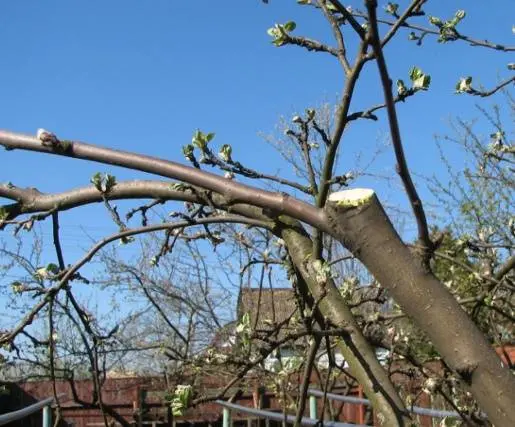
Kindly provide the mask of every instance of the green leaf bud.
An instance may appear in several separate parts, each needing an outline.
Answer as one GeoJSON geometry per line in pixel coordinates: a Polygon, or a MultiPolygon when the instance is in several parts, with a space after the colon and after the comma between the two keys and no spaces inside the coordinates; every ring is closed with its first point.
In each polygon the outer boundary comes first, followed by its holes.
{"type": "Polygon", "coordinates": [[[472,81],[472,76],[467,76],[469,77],[460,78],[460,79],[456,85],[456,93],[460,94],[461,93],[466,93],[471,91],[472,89],[471,85],[472,81]]]}
{"type": "Polygon", "coordinates": [[[443,25],[443,23],[440,18],[432,16],[429,17],[429,22],[433,25],[437,26],[438,27],[442,27],[443,25]]]}
{"type": "Polygon", "coordinates": [[[398,95],[401,96],[405,95],[407,93],[407,89],[403,81],[404,80],[397,80],[396,82],[398,95]]]}
{"type": "Polygon", "coordinates": [[[399,4],[395,3],[388,2],[388,3],[385,8],[386,13],[387,13],[394,16],[397,15],[398,7],[399,9],[399,4]]]}
{"type": "Polygon", "coordinates": [[[231,156],[232,152],[232,147],[228,144],[224,144],[221,148],[219,152],[219,156],[223,161],[227,162],[231,162],[232,160],[231,156]]]}
{"type": "Polygon", "coordinates": [[[194,146],[191,144],[187,144],[182,147],[182,150],[184,155],[187,160],[191,160],[193,157],[194,150],[194,146]]]}
{"type": "Polygon", "coordinates": [[[0,222],[6,220],[8,216],[8,211],[3,207],[1,207],[0,210],[0,222]]]}
{"type": "Polygon", "coordinates": [[[100,172],[98,172],[94,174],[90,180],[90,181],[95,187],[98,191],[102,191],[102,176],[100,172]]]}
{"type": "Polygon", "coordinates": [[[455,13],[455,17],[458,21],[458,22],[462,20],[466,15],[466,12],[463,10],[459,10],[455,13]]]}
{"type": "Polygon", "coordinates": [[[286,32],[290,32],[296,29],[296,23],[293,21],[289,21],[283,25],[283,27],[286,32]]]}
{"type": "Polygon", "coordinates": [[[108,174],[106,174],[105,177],[105,188],[104,192],[108,193],[116,184],[116,177],[112,175],[108,174]]]}

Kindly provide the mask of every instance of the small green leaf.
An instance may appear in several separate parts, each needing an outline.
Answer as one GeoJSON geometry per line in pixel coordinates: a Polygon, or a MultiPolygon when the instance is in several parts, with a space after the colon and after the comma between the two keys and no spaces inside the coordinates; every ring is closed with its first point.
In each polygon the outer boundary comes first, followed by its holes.
{"type": "Polygon", "coordinates": [[[413,88],[416,90],[426,90],[430,87],[431,77],[428,75],[424,75],[416,79],[413,83],[413,88]]]}
{"type": "Polygon", "coordinates": [[[411,80],[414,81],[423,75],[422,71],[417,67],[412,67],[410,70],[409,75],[411,80]]]}
{"type": "Polygon", "coordinates": [[[430,75],[425,74],[422,70],[415,66],[410,71],[409,75],[412,82],[412,86],[414,90],[428,90],[431,80],[430,75]]]}
{"type": "Polygon", "coordinates": [[[177,385],[173,394],[170,405],[174,416],[182,416],[189,405],[193,394],[192,387],[189,385],[177,385]]]}
{"type": "Polygon", "coordinates": [[[24,288],[24,285],[19,281],[15,281],[11,283],[11,287],[12,291],[16,294],[18,294],[22,292],[24,288]]]}
{"type": "Polygon", "coordinates": [[[397,91],[399,96],[402,96],[406,94],[407,93],[407,89],[403,81],[403,80],[398,79],[396,83],[397,87],[397,91]]]}
{"type": "Polygon", "coordinates": [[[39,279],[45,279],[49,277],[49,273],[46,268],[47,267],[42,267],[37,269],[34,275],[34,276],[39,279]]]}
{"type": "Polygon", "coordinates": [[[215,133],[212,132],[208,133],[205,137],[206,141],[209,142],[215,137],[215,133]]]}
{"type": "Polygon", "coordinates": [[[184,145],[182,148],[183,153],[186,159],[190,161],[193,159],[194,150],[194,146],[191,144],[186,144],[188,145],[184,145]]]}
{"type": "Polygon", "coordinates": [[[123,236],[125,237],[121,237],[120,241],[120,245],[126,245],[136,240],[135,239],[135,238],[131,236],[123,236]]]}
{"type": "Polygon", "coordinates": [[[456,85],[456,93],[460,94],[461,93],[466,93],[471,91],[472,89],[471,85],[472,81],[472,76],[467,76],[469,77],[460,78],[460,79],[456,85]]]}
{"type": "Polygon", "coordinates": [[[171,185],[172,190],[177,191],[185,191],[188,187],[183,183],[175,183],[171,185]]]}
{"type": "Polygon", "coordinates": [[[100,172],[98,172],[94,174],[90,180],[90,181],[95,187],[98,191],[102,191],[102,176],[100,172]]]}
{"type": "Polygon", "coordinates": [[[192,144],[198,148],[202,151],[204,151],[207,147],[208,142],[214,137],[214,133],[212,134],[205,134],[199,130],[197,130],[194,134],[193,138],[192,139],[192,144]],[[208,140],[209,135],[213,135],[209,138],[208,140]]]}
{"type": "Polygon", "coordinates": [[[282,25],[276,23],[274,27],[268,29],[267,32],[273,38],[272,43],[276,46],[281,46],[287,43],[288,33],[292,31],[296,28],[296,22],[290,21],[282,25]]]}
{"type": "Polygon", "coordinates": [[[57,274],[59,272],[59,268],[56,264],[52,263],[50,263],[46,266],[46,270],[51,273],[53,274],[57,274]]]}
{"type": "Polygon", "coordinates": [[[276,27],[272,27],[267,30],[267,34],[274,38],[280,36],[280,32],[279,31],[276,27]]]}
{"type": "Polygon", "coordinates": [[[326,2],[327,8],[328,10],[332,12],[337,12],[338,10],[338,9],[333,3],[329,2],[327,4],[326,2]]]}
{"type": "Polygon", "coordinates": [[[390,14],[391,15],[396,16],[399,6],[399,4],[395,3],[388,2],[388,3],[385,8],[386,13],[390,14]]]}
{"type": "Polygon", "coordinates": [[[466,12],[463,10],[458,10],[455,14],[455,18],[459,20],[460,21],[466,16],[466,12]]]}
{"type": "Polygon", "coordinates": [[[219,156],[222,160],[226,162],[230,162],[232,161],[231,157],[232,151],[232,147],[228,144],[224,144],[221,148],[219,152],[219,156]]]}
{"type": "Polygon", "coordinates": [[[440,18],[432,16],[429,17],[429,22],[433,25],[434,25],[440,28],[441,27],[443,26],[443,23],[440,18]]]}
{"type": "Polygon", "coordinates": [[[103,175],[98,172],[89,180],[95,187],[99,191],[103,193],[108,193],[116,184],[116,180],[115,176],[108,174],[103,175]]]}
{"type": "Polygon", "coordinates": [[[112,188],[116,185],[116,177],[112,175],[108,174],[106,174],[105,179],[105,191],[106,193],[110,192],[112,188]]]}
{"type": "Polygon", "coordinates": [[[3,221],[8,218],[9,213],[8,212],[4,207],[1,207],[0,210],[0,222],[3,221]]]}
{"type": "Polygon", "coordinates": [[[294,31],[296,27],[296,23],[293,21],[289,21],[283,25],[284,30],[288,32],[294,31]]]}

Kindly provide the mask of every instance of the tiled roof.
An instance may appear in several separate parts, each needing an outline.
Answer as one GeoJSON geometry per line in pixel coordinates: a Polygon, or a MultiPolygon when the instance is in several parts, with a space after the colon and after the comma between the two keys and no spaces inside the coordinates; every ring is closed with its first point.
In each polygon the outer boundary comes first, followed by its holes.
{"type": "Polygon", "coordinates": [[[297,308],[293,289],[289,288],[266,289],[252,288],[243,288],[240,292],[237,311],[239,320],[245,313],[249,313],[252,329],[256,323],[256,330],[258,331],[274,329],[274,324],[276,325],[291,319],[297,308]]]}

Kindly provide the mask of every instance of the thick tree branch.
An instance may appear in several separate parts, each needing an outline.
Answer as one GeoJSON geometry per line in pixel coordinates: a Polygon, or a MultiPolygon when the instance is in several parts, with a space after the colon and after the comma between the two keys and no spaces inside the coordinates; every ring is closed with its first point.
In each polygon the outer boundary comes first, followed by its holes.
{"type": "Polygon", "coordinates": [[[367,0],[366,3],[369,18],[371,43],[375,54],[383,89],[389,121],[391,136],[397,162],[397,171],[402,181],[411,204],[417,223],[419,240],[425,247],[425,252],[422,257],[427,264],[433,248],[433,244],[430,238],[426,217],[422,203],[411,177],[404,152],[396,111],[394,99],[391,88],[392,82],[389,76],[379,37],[376,12],[377,4],[376,0],[367,0]]]}
{"type": "Polygon", "coordinates": [[[498,357],[483,335],[443,284],[417,262],[414,256],[401,240],[372,190],[356,189],[332,194],[326,209],[331,222],[340,232],[340,240],[362,262],[409,316],[425,331],[446,362],[459,376],[468,387],[495,425],[510,425],[515,423],[515,410],[511,391],[515,386],[515,380],[511,374],[500,365],[498,357]]]}
{"type": "Polygon", "coordinates": [[[278,215],[285,214],[299,219],[321,230],[325,229],[325,215],[323,211],[283,193],[276,193],[256,188],[232,181],[208,172],[203,171],[174,162],[140,154],[100,147],[74,141],[62,141],[66,148],[62,149],[44,146],[39,140],[32,136],[17,134],[5,131],[0,131],[0,144],[7,149],[20,149],[64,156],[118,166],[138,170],[173,179],[216,192],[224,196],[228,204],[247,203],[274,211],[278,215]]]}

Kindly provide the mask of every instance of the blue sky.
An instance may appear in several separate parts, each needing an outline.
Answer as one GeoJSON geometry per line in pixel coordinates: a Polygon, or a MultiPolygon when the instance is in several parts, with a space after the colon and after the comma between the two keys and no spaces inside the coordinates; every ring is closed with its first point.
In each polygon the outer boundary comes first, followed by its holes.
{"type": "MultiPolygon", "coordinates": [[[[272,24],[293,20],[298,24],[296,34],[331,42],[329,27],[314,9],[296,6],[293,0],[271,0],[268,6],[257,0],[236,1],[106,0],[71,1],[67,0],[19,0],[0,2],[0,127],[33,134],[39,126],[53,131],[61,137],[145,153],[182,161],[181,146],[189,142],[195,129],[216,132],[215,144],[231,143],[237,159],[257,169],[289,175],[288,167],[258,133],[272,133],[280,116],[290,117],[308,107],[336,99],[342,88],[342,76],[335,59],[290,47],[274,48],[266,31],[272,24]]],[[[459,77],[469,74],[489,88],[508,73],[506,66],[514,57],[503,53],[468,47],[463,43],[440,44],[428,37],[422,49],[406,41],[406,33],[388,47],[386,55],[392,77],[407,80],[410,67],[416,65],[432,76],[431,91],[418,95],[399,107],[401,128],[410,167],[419,175],[443,174],[433,139],[433,134],[449,132],[448,119],[457,115],[469,119],[478,115],[471,97],[453,95],[454,86],[459,77]]],[[[24,152],[0,152],[0,180],[23,186],[35,186],[43,192],[57,191],[87,184],[96,171],[109,171],[107,167],[24,152]]],[[[450,18],[457,9],[465,9],[468,15],[459,27],[463,33],[509,45],[515,44],[512,28],[515,8],[512,0],[498,0],[493,6],[482,1],[428,1],[427,10],[442,18],[450,18]]],[[[62,215],[64,245],[71,263],[80,253],[82,226],[94,237],[116,228],[107,221],[108,215],[98,207],[89,207],[76,214],[62,215]]],[[[345,137],[339,171],[352,170],[356,152],[367,158],[388,131],[384,115],[378,123],[363,122],[352,125],[345,137]]],[[[370,63],[365,70],[353,103],[352,111],[383,102],[375,65],[370,63]]],[[[405,200],[400,190],[362,179],[356,185],[374,185],[384,198],[405,207],[405,200]]],[[[374,166],[375,173],[392,174],[394,162],[389,149],[374,166]]],[[[119,179],[140,176],[127,171],[111,170],[119,179]]],[[[458,168],[462,162],[457,152],[449,152],[458,168]]],[[[486,107],[503,98],[494,97],[485,102],[486,107]]],[[[354,7],[361,7],[361,2],[351,2],[354,7]]],[[[427,17],[416,21],[426,25],[427,17]]]]}

